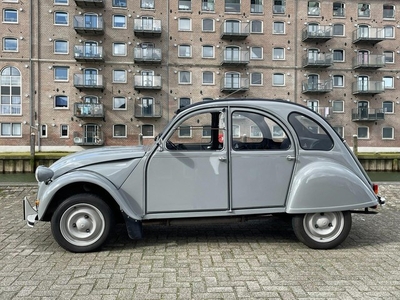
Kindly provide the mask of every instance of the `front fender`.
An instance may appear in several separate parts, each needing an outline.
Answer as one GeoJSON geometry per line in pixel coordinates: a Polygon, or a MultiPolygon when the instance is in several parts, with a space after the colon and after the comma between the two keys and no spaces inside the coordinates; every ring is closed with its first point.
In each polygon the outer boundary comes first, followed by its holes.
{"type": "MultiPolygon", "coordinates": [[[[79,170],[73,172],[67,173],[59,177],[47,185],[43,183],[40,186],[38,192],[38,198],[40,201],[38,208],[38,219],[41,221],[56,193],[62,188],[71,184],[82,183],[89,183],[100,186],[107,191],[125,213],[130,217],[137,220],[141,220],[140,207],[126,200],[122,194],[110,181],[96,173],[79,170]]],[[[136,201],[136,203],[141,203],[141,201],[136,201]]]]}
{"type": "Polygon", "coordinates": [[[378,204],[378,200],[371,187],[345,167],[334,162],[329,162],[325,161],[312,163],[301,169],[296,173],[293,182],[288,198],[286,209],[286,213],[306,213],[350,210],[374,206],[378,204]]]}

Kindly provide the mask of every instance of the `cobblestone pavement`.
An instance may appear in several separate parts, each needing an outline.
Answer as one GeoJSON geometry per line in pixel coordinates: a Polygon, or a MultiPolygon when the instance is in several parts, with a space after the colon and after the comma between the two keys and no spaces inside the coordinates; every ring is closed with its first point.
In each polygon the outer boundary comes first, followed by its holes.
{"type": "Polygon", "coordinates": [[[335,250],[312,250],[297,241],[289,223],[273,218],[237,224],[163,227],[155,226],[145,226],[145,240],[131,241],[121,226],[101,252],[82,254],[69,253],[59,247],[52,237],[49,223],[40,223],[33,228],[28,228],[22,218],[22,197],[29,194],[33,200],[36,190],[35,186],[0,185],[0,200],[3,208],[0,213],[0,299],[201,299],[400,299],[400,233],[398,224],[400,219],[400,183],[381,184],[382,194],[386,196],[388,203],[378,215],[353,215],[353,227],[348,239],[335,250]]]}

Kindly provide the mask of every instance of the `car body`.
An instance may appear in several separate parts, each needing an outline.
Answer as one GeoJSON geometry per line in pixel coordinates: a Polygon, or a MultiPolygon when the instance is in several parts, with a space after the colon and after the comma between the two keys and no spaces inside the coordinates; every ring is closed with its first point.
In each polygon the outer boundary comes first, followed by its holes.
{"type": "Polygon", "coordinates": [[[292,216],[293,229],[297,237],[309,247],[326,249],[336,247],[348,236],[351,226],[351,213],[375,212],[368,209],[384,203],[384,199],[377,194],[377,186],[373,184],[347,144],[321,116],[304,106],[281,100],[253,99],[227,99],[197,103],[180,109],[151,146],[123,147],[108,147],[81,151],[62,158],[49,167],[38,166],[36,172],[39,188],[35,207],[31,206],[26,196],[24,200],[24,216],[31,227],[38,221],[51,221],[52,235],[63,248],[75,252],[84,252],[96,250],[105,242],[116,220],[124,220],[130,238],[139,238],[143,236],[142,224],[153,221],[166,222],[183,220],[195,222],[205,218],[235,220],[274,214],[292,216]]]}

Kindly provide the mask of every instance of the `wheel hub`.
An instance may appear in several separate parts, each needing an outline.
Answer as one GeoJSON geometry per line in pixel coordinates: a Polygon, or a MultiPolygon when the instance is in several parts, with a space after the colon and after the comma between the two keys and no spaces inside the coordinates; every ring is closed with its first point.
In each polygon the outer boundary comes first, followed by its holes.
{"type": "Polygon", "coordinates": [[[324,216],[321,217],[316,220],[316,224],[315,227],[318,228],[322,229],[323,228],[327,228],[329,227],[329,223],[330,223],[328,218],[324,216]]]}
{"type": "Polygon", "coordinates": [[[91,224],[87,218],[79,218],[76,223],[77,228],[79,231],[86,232],[89,230],[90,230],[91,224]]]}

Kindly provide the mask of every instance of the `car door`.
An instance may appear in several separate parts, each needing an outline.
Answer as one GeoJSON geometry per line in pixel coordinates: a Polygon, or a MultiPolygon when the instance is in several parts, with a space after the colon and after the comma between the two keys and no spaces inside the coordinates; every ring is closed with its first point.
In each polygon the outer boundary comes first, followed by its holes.
{"type": "Polygon", "coordinates": [[[228,207],[228,164],[226,148],[224,144],[225,127],[225,109],[215,108],[192,113],[177,121],[170,132],[164,137],[161,144],[149,159],[146,171],[146,213],[171,213],[175,212],[186,213],[198,212],[200,216],[208,211],[226,211],[228,207]]]}
{"type": "Polygon", "coordinates": [[[271,116],[254,111],[244,110],[234,110],[231,114],[231,124],[232,128],[230,137],[231,143],[230,160],[231,158],[231,180],[232,210],[277,207],[281,207],[285,205],[286,197],[290,184],[295,161],[295,154],[294,145],[284,126],[271,116]]]}

